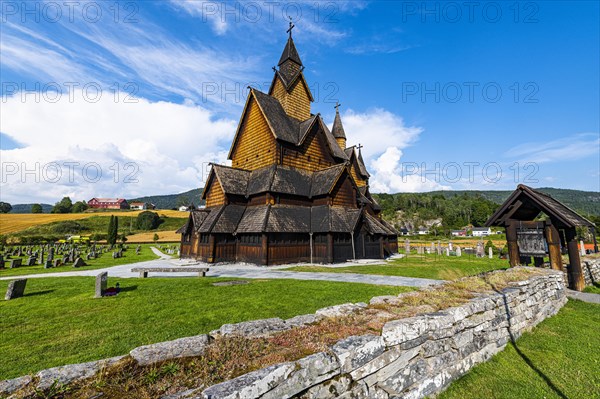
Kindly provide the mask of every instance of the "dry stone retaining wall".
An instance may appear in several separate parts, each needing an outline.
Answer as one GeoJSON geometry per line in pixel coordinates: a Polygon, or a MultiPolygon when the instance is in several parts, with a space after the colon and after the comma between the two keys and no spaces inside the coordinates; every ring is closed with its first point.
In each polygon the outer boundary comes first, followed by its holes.
{"type": "Polygon", "coordinates": [[[380,335],[353,336],[340,341],[327,352],[318,353],[296,361],[271,366],[210,387],[201,393],[184,393],[177,398],[228,399],[268,399],[272,398],[323,399],[331,398],[358,399],[420,398],[440,392],[451,382],[466,373],[475,365],[485,361],[503,349],[511,341],[546,318],[556,314],[567,301],[561,273],[550,271],[546,274],[516,283],[499,292],[478,297],[461,306],[438,312],[388,322],[380,335]]]}

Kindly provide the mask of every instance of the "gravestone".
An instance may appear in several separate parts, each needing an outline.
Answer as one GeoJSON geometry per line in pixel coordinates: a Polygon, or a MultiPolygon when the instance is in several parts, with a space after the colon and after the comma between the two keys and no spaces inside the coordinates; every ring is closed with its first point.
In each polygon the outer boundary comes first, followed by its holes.
{"type": "Polygon", "coordinates": [[[449,250],[452,251],[453,251],[453,245],[452,241],[449,241],[448,246],[449,250]]]}
{"type": "Polygon", "coordinates": [[[19,279],[17,280],[13,280],[9,283],[7,291],[5,296],[5,300],[9,300],[21,297],[23,296],[27,280],[28,279],[19,279]]]}
{"type": "Polygon", "coordinates": [[[586,254],[585,246],[584,245],[584,241],[582,240],[580,240],[580,252],[581,256],[585,256],[586,254]]]}
{"type": "Polygon", "coordinates": [[[0,254],[0,269],[3,269],[4,267],[4,260],[3,255],[0,254]]]}
{"type": "Polygon", "coordinates": [[[52,268],[52,262],[48,260],[46,260],[44,264],[44,269],[47,269],[52,268]]]}
{"type": "Polygon", "coordinates": [[[53,267],[56,267],[54,268],[61,266],[62,262],[61,263],[61,259],[58,258],[53,261],[53,267]]]}
{"type": "Polygon", "coordinates": [[[36,263],[36,258],[32,256],[30,256],[27,263],[27,266],[34,266],[36,263]]]}
{"type": "Polygon", "coordinates": [[[92,259],[92,255],[93,254],[89,253],[87,254],[86,255],[86,260],[90,260],[92,259]]]}
{"type": "Polygon", "coordinates": [[[476,257],[478,258],[482,258],[484,255],[484,247],[483,242],[479,241],[477,244],[476,249],[476,257]]]}
{"type": "Polygon", "coordinates": [[[17,268],[21,266],[22,265],[22,261],[19,257],[19,259],[14,259],[10,260],[9,265],[10,268],[17,268]]]}
{"type": "Polygon", "coordinates": [[[72,266],[76,268],[86,266],[86,264],[81,257],[77,257],[74,262],[72,266]]]}
{"type": "Polygon", "coordinates": [[[44,265],[45,264],[44,257],[44,253],[43,249],[44,248],[40,249],[39,258],[39,263],[40,265],[44,265]]]}
{"type": "Polygon", "coordinates": [[[456,246],[456,256],[461,257],[462,255],[462,251],[460,247],[461,246],[456,246]]]}
{"type": "Polygon", "coordinates": [[[410,242],[407,238],[405,241],[405,253],[408,254],[410,253],[410,242]]]}
{"type": "Polygon", "coordinates": [[[54,260],[54,249],[52,246],[49,250],[48,254],[48,258],[47,258],[50,262],[54,260]]]}
{"type": "Polygon", "coordinates": [[[440,256],[441,256],[442,252],[441,243],[438,241],[436,249],[437,251],[437,255],[440,256]]]}
{"type": "Polygon", "coordinates": [[[492,247],[488,247],[488,255],[489,259],[492,259],[493,257],[493,252],[492,247]]]}
{"type": "Polygon", "coordinates": [[[95,298],[101,298],[104,294],[107,288],[108,275],[107,271],[102,273],[96,276],[95,287],[95,298]]]}
{"type": "Polygon", "coordinates": [[[447,246],[446,251],[446,256],[450,256],[450,250],[447,246]]]}

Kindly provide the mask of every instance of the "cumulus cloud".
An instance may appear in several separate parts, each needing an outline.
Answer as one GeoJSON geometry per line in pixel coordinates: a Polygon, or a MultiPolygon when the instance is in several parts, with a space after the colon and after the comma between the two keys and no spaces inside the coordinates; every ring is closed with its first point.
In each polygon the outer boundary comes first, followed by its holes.
{"type": "Polygon", "coordinates": [[[407,126],[400,116],[381,108],[376,108],[363,112],[357,112],[351,109],[342,114],[342,121],[347,137],[347,146],[362,144],[362,154],[371,174],[370,184],[372,192],[408,192],[425,191],[441,189],[447,189],[447,187],[437,183],[435,179],[423,178],[415,170],[405,171],[401,161],[403,150],[415,143],[423,131],[422,127],[412,126],[407,126]],[[377,140],[372,139],[377,136],[377,140]]]}
{"type": "MultiPolygon", "coordinates": [[[[65,195],[80,199],[98,196],[116,196],[129,198],[149,194],[169,194],[203,186],[203,182],[209,162],[226,163],[227,149],[235,131],[236,120],[217,118],[209,111],[196,105],[165,102],[154,102],[141,98],[132,98],[130,103],[115,100],[114,93],[106,93],[95,103],[85,101],[82,91],[75,90],[72,96],[64,95],[57,102],[37,101],[31,95],[24,100],[18,94],[5,100],[2,105],[4,117],[2,123],[2,132],[21,145],[17,148],[2,151],[2,200],[15,203],[35,201],[53,202],[65,195]],[[55,178],[58,169],[60,179],[55,178]]],[[[120,100],[125,99],[125,93],[121,93],[120,100]]]]}

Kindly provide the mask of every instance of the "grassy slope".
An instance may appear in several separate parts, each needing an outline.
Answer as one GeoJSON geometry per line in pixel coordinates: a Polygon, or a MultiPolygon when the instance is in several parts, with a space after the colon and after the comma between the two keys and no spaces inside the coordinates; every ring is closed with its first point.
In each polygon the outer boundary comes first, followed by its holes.
{"type": "MultiPolygon", "coordinates": [[[[0,234],[4,234],[18,232],[33,227],[55,222],[85,219],[93,217],[108,217],[112,215],[119,216],[120,222],[120,227],[124,226],[129,217],[136,217],[141,211],[108,211],[104,212],[90,212],[70,214],[0,214],[0,234]]],[[[159,215],[163,215],[169,218],[184,220],[177,228],[184,224],[185,220],[188,216],[188,212],[183,212],[168,210],[155,210],[159,215]]]]}
{"type": "Polygon", "coordinates": [[[470,373],[454,383],[438,398],[443,399],[483,398],[498,399],[530,398],[551,399],[557,398],[586,399],[600,398],[600,347],[598,343],[598,329],[600,325],[600,306],[577,301],[570,301],[558,315],[543,322],[531,333],[526,333],[517,342],[515,347],[510,345],[501,353],[497,355],[488,362],[475,367],[470,373]]]}
{"type": "MultiPolygon", "coordinates": [[[[366,301],[373,296],[399,293],[410,289],[406,288],[314,281],[274,280],[252,281],[246,285],[215,287],[210,283],[225,280],[210,278],[175,278],[119,279],[120,285],[124,291],[116,297],[93,299],[95,278],[78,277],[57,279],[30,279],[27,284],[25,297],[0,303],[0,334],[3,338],[0,343],[0,379],[14,377],[49,367],[98,359],[124,354],[136,346],[209,332],[223,324],[272,317],[288,318],[296,315],[310,313],[321,307],[348,302],[366,301]]],[[[0,292],[4,292],[9,282],[0,280],[0,292]]],[[[109,277],[109,286],[113,286],[118,280],[109,277]]]]}
{"type": "Polygon", "coordinates": [[[475,275],[483,272],[505,268],[509,266],[507,260],[469,257],[465,256],[461,257],[440,257],[433,255],[412,255],[407,258],[395,260],[382,265],[374,265],[352,266],[340,268],[336,268],[317,266],[299,266],[286,269],[285,270],[302,272],[303,271],[318,272],[351,273],[384,275],[439,279],[449,280],[471,275],[475,275]]]}
{"type": "Polygon", "coordinates": [[[584,289],[584,292],[598,294],[600,294],[600,284],[598,283],[597,283],[592,286],[589,286],[584,289]]]}
{"type": "MultiPolygon", "coordinates": [[[[0,277],[19,276],[31,274],[52,273],[86,270],[93,270],[107,267],[158,259],[159,257],[152,252],[149,245],[142,244],[139,256],[135,252],[135,245],[128,245],[129,249],[123,253],[123,258],[112,259],[112,251],[102,254],[99,258],[92,260],[83,260],[89,266],[81,267],[76,269],[72,267],[72,264],[67,264],[56,268],[44,269],[43,265],[29,266],[24,266],[17,268],[0,270],[0,277]]],[[[64,257],[64,255],[58,255],[58,257],[64,257]]],[[[4,264],[8,267],[8,261],[4,264]]],[[[22,257],[24,261],[27,257],[22,257]]]]}

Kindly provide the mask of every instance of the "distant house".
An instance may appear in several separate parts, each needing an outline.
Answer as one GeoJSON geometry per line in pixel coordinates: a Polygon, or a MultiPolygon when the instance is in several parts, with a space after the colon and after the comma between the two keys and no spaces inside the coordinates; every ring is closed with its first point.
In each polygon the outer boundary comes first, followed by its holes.
{"type": "Polygon", "coordinates": [[[452,236],[456,236],[458,237],[462,236],[466,236],[466,230],[462,229],[464,230],[452,230],[451,233],[452,236]]]}
{"type": "Polygon", "coordinates": [[[130,203],[130,209],[141,210],[153,210],[157,207],[154,204],[146,202],[135,201],[130,203]]]}
{"type": "Polygon", "coordinates": [[[425,235],[429,234],[429,230],[426,228],[419,228],[418,230],[418,234],[421,235],[425,235]]]}
{"type": "Polygon", "coordinates": [[[188,206],[183,205],[178,208],[179,211],[184,212],[190,211],[190,207],[188,206]]]}
{"type": "Polygon", "coordinates": [[[492,232],[490,227],[474,227],[472,230],[472,235],[475,237],[483,237],[488,236],[492,234],[492,232]]]}
{"type": "Polygon", "coordinates": [[[130,207],[129,203],[125,199],[115,198],[93,198],[87,202],[90,208],[101,209],[129,209],[130,207]]]}
{"type": "Polygon", "coordinates": [[[405,236],[409,235],[410,233],[408,229],[406,228],[401,228],[399,231],[400,235],[405,236]]]}

